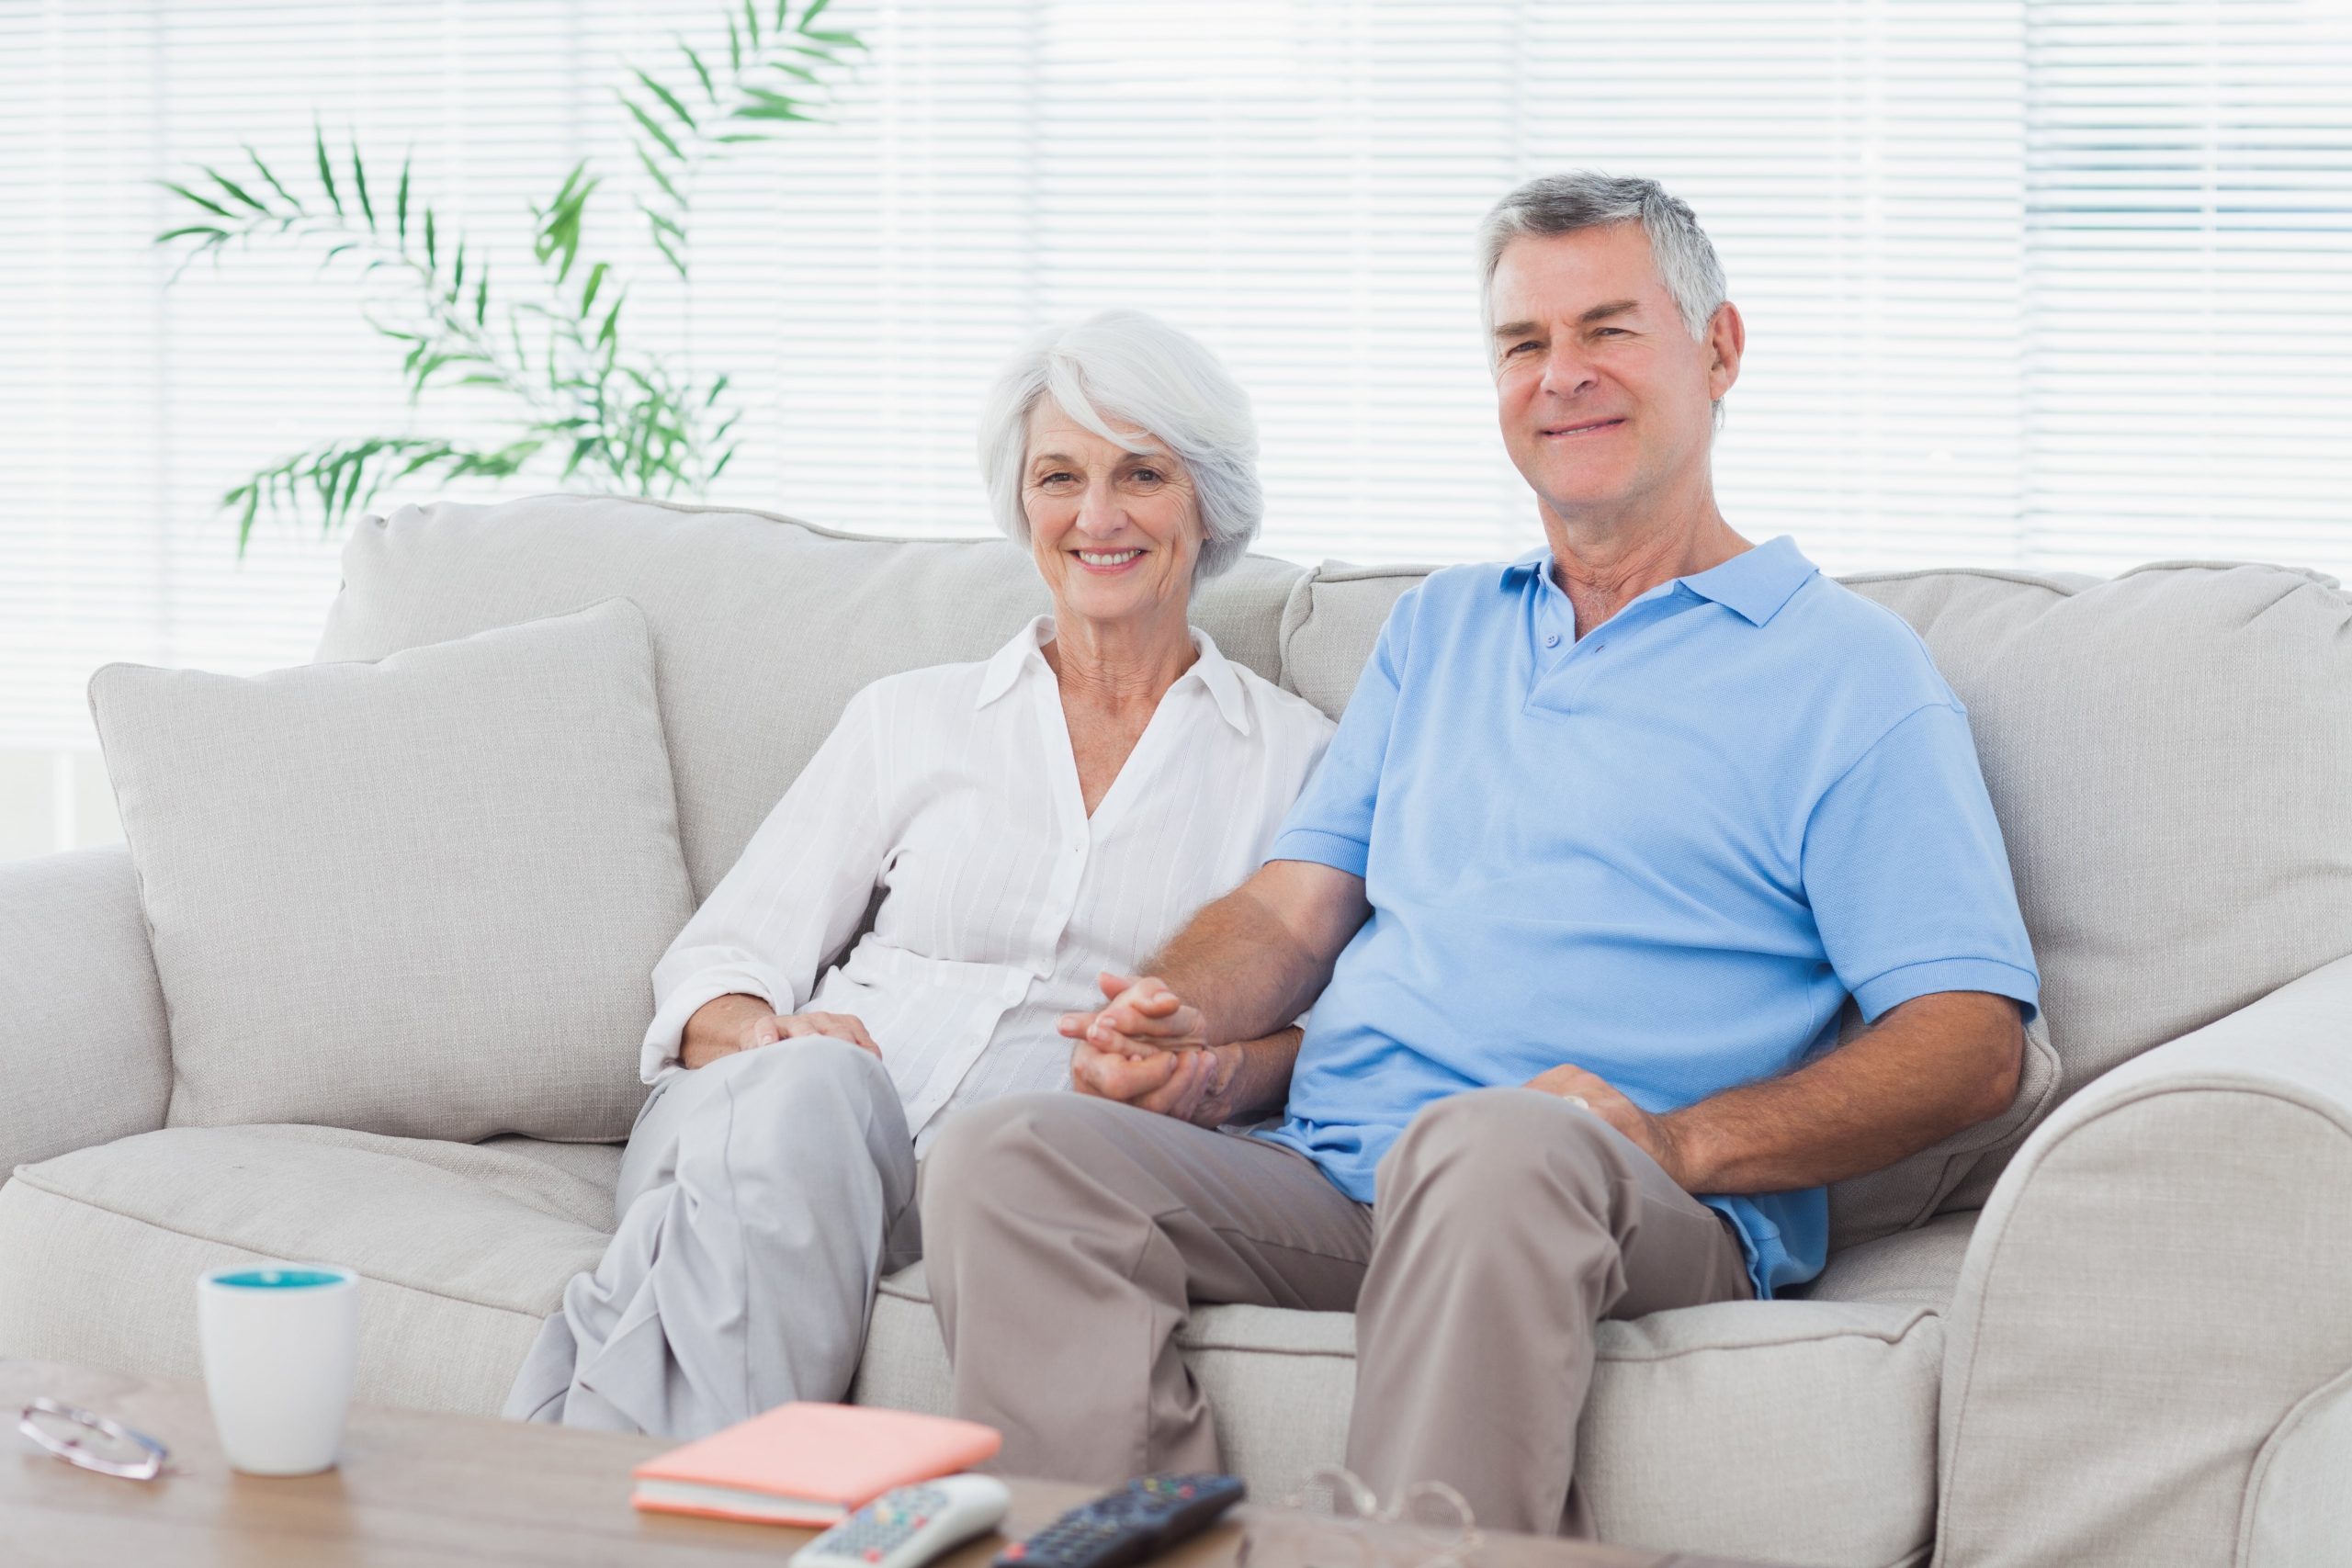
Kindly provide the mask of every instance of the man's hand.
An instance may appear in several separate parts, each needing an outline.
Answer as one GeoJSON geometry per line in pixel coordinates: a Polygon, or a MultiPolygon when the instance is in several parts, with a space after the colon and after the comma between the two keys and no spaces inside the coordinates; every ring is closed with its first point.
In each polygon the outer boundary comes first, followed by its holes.
{"type": "Polygon", "coordinates": [[[860,1019],[852,1015],[826,1013],[776,1014],[763,998],[744,994],[730,994],[706,1004],[689,1019],[682,1037],[680,1060],[688,1069],[699,1068],[723,1057],[792,1038],[822,1035],[842,1040],[880,1057],[882,1052],[860,1019]]]}
{"type": "Polygon", "coordinates": [[[1133,1105],[1139,1109],[1214,1128],[1228,1119],[1229,1091],[1242,1058],[1239,1045],[1188,1046],[1137,1055],[1125,1050],[1102,1048],[1081,1037],[1073,1046],[1070,1071],[1073,1088],[1079,1092],[1133,1105]]]}
{"type": "Polygon", "coordinates": [[[1108,1000],[1098,1011],[1064,1013],[1057,1028],[1064,1036],[1090,1043],[1098,1050],[1145,1057],[1166,1052],[1207,1046],[1200,1010],[1183,1002],[1165,983],[1154,976],[1132,977],[1103,972],[1097,981],[1108,1000]]]}
{"type": "Polygon", "coordinates": [[[1073,1087],[1080,1092],[1206,1125],[1217,1125],[1216,1114],[1241,1061],[1235,1046],[1209,1048],[1202,1037],[1200,1016],[1157,977],[1133,977],[1103,972],[1097,978],[1108,1004],[1099,1011],[1068,1013],[1059,1021],[1059,1032],[1074,1041],[1070,1069],[1073,1087]]]}
{"type": "Polygon", "coordinates": [[[1680,1165],[1680,1154],[1669,1124],[1662,1118],[1646,1113],[1604,1079],[1580,1067],[1566,1064],[1550,1069],[1529,1081],[1524,1087],[1567,1100],[1600,1117],[1649,1156],[1686,1190],[1690,1190],[1680,1165]]]}

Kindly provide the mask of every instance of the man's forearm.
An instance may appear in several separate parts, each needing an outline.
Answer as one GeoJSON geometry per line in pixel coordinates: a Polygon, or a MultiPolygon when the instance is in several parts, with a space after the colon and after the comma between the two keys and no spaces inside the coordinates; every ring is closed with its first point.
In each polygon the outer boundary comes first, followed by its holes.
{"type": "Polygon", "coordinates": [[[1220,1062],[1220,1076],[1195,1121],[1213,1127],[1255,1119],[1283,1108],[1303,1032],[1294,1025],[1260,1037],[1211,1048],[1229,1059],[1230,1066],[1220,1062]]]}
{"type": "MultiPolygon", "coordinates": [[[[1211,1044],[1256,1040],[1287,1027],[1314,999],[1329,978],[1332,960],[1312,952],[1257,894],[1257,877],[1203,908],[1177,937],[1143,966],[1142,973],[1157,976],[1202,1014],[1204,1039],[1211,1044]]],[[[1283,1060],[1281,1076],[1287,1082],[1288,1060],[1283,1060]]]]}
{"type": "Polygon", "coordinates": [[[1689,1191],[1730,1194],[1803,1190],[1880,1169],[2006,1110],[2016,1093],[2023,1037],[2016,1002],[1990,993],[1948,992],[1916,998],[1891,1010],[1866,1032],[1791,1074],[1726,1091],[1657,1119],[1673,1153],[1669,1168],[1689,1191]]]}

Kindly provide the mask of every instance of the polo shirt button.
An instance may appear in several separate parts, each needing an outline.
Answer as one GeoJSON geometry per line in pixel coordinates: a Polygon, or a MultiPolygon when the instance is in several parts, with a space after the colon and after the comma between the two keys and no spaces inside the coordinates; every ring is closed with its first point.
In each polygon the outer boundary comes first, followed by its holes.
{"type": "Polygon", "coordinates": [[[1544,644],[1548,648],[1556,647],[1560,641],[1560,637],[1557,632],[1544,634],[1544,644]]]}

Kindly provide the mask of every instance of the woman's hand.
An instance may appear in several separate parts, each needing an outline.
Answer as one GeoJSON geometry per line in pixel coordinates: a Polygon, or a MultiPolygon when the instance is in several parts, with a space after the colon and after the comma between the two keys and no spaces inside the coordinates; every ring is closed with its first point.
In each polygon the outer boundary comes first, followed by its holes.
{"type": "Polygon", "coordinates": [[[779,1016],[762,998],[732,993],[706,1004],[690,1018],[683,1036],[680,1061],[689,1068],[698,1068],[722,1057],[793,1038],[825,1035],[852,1043],[879,1057],[881,1051],[860,1019],[853,1015],[816,1012],[779,1016]]]}

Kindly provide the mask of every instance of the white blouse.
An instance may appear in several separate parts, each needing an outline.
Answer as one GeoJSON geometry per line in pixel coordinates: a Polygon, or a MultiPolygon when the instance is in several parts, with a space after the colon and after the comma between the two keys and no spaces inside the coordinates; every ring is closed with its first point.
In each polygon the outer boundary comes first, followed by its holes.
{"type": "Polygon", "coordinates": [[[777,1011],[852,1013],[865,1022],[901,1097],[919,1152],[943,1110],[1007,1092],[1066,1088],[1070,1043],[1056,1032],[1060,1013],[1100,1006],[1099,972],[1130,972],[1207,903],[1257,870],[1335,728],[1318,709],[1224,658],[1205,633],[1192,631],[1197,660],[1171,685],[1091,819],[1086,815],[1056,678],[1039,649],[1055,636],[1052,617],[1041,615],[985,662],[935,666],[888,677],[867,685],[653,970],[657,1010],[644,1041],[640,1075],[650,1084],[674,1071],[685,1021],[709,999],[736,991],[762,997],[777,1011]],[[878,887],[884,894],[872,928],[835,967],[819,972],[860,925],[878,887]]]}

